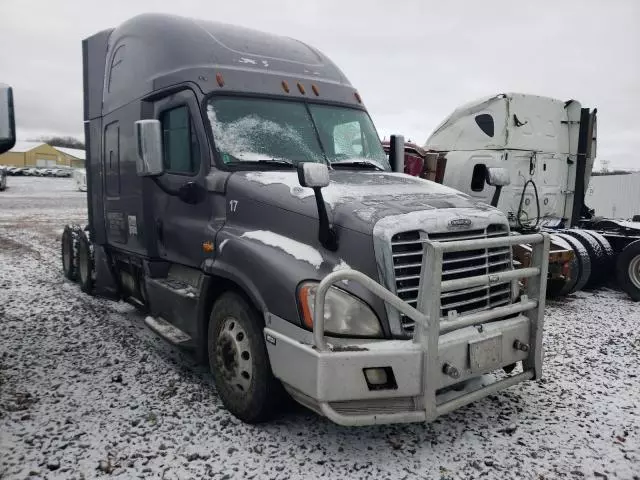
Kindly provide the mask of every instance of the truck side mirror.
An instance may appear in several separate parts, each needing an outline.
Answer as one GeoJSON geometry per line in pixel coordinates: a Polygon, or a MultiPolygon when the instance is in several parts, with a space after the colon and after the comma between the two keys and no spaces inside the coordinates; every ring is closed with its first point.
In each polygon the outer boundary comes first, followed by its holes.
{"type": "Polygon", "coordinates": [[[14,109],[12,88],[4,84],[0,84],[0,154],[10,150],[15,144],[16,139],[14,109]]]}
{"type": "Polygon", "coordinates": [[[156,176],[160,175],[164,172],[163,165],[162,142],[162,132],[160,120],[140,120],[135,122],[135,136],[137,152],[136,167],[138,176],[156,176]]]}
{"type": "Polygon", "coordinates": [[[327,165],[323,163],[307,162],[300,162],[297,168],[300,186],[314,188],[322,188],[328,186],[330,182],[329,173],[327,165]]]}
{"type": "Polygon", "coordinates": [[[404,160],[405,162],[404,153],[404,137],[401,135],[390,135],[389,152],[389,161],[392,171],[399,173],[404,173],[404,160]]]}
{"type": "Polygon", "coordinates": [[[499,187],[505,186],[510,184],[510,178],[508,170],[502,167],[491,167],[487,168],[486,175],[486,181],[489,185],[499,187]]]}
{"type": "Polygon", "coordinates": [[[297,165],[298,180],[301,186],[312,188],[314,192],[318,212],[319,224],[318,238],[321,244],[330,251],[336,251],[338,248],[338,241],[336,232],[329,220],[321,188],[329,186],[330,180],[328,167],[325,163],[306,162],[302,162],[297,165]]]}

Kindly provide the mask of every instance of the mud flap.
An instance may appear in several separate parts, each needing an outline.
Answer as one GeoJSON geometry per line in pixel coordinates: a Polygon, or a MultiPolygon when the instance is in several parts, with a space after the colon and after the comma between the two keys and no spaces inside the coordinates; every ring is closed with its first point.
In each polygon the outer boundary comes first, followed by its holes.
{"type": "Polygon", "coordinates": [[[94,244],[94,255],[95,269],[96,271],[94,291],[95,295],[115,300],[120,300],[120,295],[118,285],[110,264],[108,255],[105,251],[103,246],[94,244]]]}

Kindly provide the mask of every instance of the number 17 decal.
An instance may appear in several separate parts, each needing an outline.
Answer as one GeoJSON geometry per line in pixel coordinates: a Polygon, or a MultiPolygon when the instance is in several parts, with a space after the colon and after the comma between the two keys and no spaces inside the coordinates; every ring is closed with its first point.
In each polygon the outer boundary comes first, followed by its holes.
{"type": "Polygon", "coordinates": [[[236,212],[237,207],[238,203],[238,201],[236,200],[230,200],[229,203],[230,211],[232,212],[236,212]]]}

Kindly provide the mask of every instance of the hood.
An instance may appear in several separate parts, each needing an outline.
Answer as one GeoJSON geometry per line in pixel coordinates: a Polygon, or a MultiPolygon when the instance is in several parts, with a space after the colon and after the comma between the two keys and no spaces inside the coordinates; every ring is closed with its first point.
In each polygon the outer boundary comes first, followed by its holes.
{"type": "MultiPolygon", "coordinates": [[[[445,209],[470,209],[494,212],[499,212],[489,205],[477,202],[469,196],[451,188],[426,180],[399,173],[381,172],[356,172],[332,171],[330,174],[331,184],[321,190],[329,211],[330,221],[337,225],[371,235],[374,225],[383,218],[414,212],[445,209]]],[[[260,172],[237,172],[232,175],[227,185],[228,195],[246,196],[257,202],[274,206],[314,218],[318,217],[313,189],[300,186],[296,171],[262,171],[260,172]]]]}

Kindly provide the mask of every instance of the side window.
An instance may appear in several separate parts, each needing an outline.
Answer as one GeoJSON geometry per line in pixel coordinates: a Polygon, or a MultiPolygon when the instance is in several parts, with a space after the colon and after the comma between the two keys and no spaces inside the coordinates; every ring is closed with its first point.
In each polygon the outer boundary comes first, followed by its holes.
{"type": "Polygon", "coordinates": [[[334,149],[334,153],[337,155],[345,155],[349,157],[354,157],[362,156],[364,152],[363,149],[362,134],[360,124],[357,120],[352,122],[340,124],[335,126],[333,131],[334,149]]]}
{"type": "Polygon", "coordinates": [[[487,136],[492,137],[494,136],[494,122],[493,117],[489,114],[480,114],[475,117],[475,121],[478,126],[487,136]]]}
{"type": "Polygon", "coordinates": [[[121,76],[122,70],[123,61],[125,52],[125,45],[120,45],[116,50],[112,59],[109,71],[109,79],[107,89],[108,93],[115,89],[121,76]]]}
{"type": "Polygon", "coordinates": [[[487,169],[485,164],[476,164],[473,170],[471,182],[471,190],[475,192],[479,192],[483,191],[486,180],[487,169]]]}
{"type": "Polygon", "coordinates": [[[107,197],[118,197],[120,194],[120,167],[119,144],[119,126],[118,122],[113,122],[105,127],[105,149],[103,158],[105,175],[105,192],[107,197]]]}
{"type": "Polygon", "coordinates": [[[197,139],[189,117],[189,110],[187,106],[181,106],[162,112],[160,119],[162,127],[163,137],[164,166],[166,171],[171,173],[188,174],[196,174],[199,170],[199,151],[197,139]]]}

